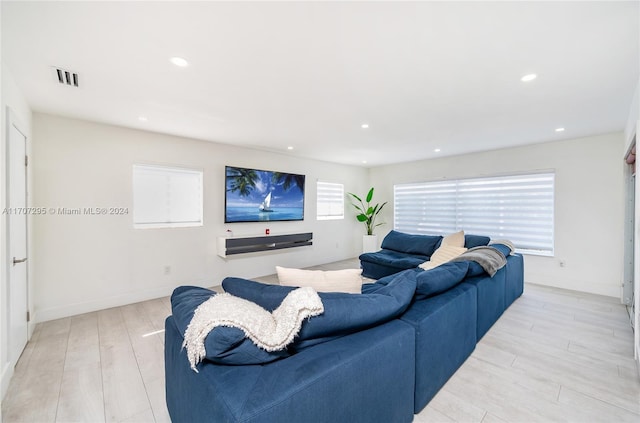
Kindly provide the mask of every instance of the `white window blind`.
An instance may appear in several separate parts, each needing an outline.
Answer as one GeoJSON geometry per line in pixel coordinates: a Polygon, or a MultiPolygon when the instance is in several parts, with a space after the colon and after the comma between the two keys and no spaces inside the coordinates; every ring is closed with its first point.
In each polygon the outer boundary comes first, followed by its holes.
{"type": "Polygon", "coordinates": [[[332,183],[317,181],[317,220],[344,219],[344,189],[343,184],[336,183],[332,183]]]}
{"type": "Polygon", "coordinates": [[[142,165],[133,165],[134,227],[139,228],[152,228],[198,226],[203,226],[203,172],[201,171],[160,166],[142,165]]]}
{"type": "Polygon", "coordinates": [[[520,252],[543,255],[553,255],[554,241],[554,173],[541,173],[536,174],[490,177],[394,185],[394,228],[399,231],[416,234],[443,235],[461,230],[469,234],[486,235],[494,239],[507,239],[512,241],[520,252]]]}

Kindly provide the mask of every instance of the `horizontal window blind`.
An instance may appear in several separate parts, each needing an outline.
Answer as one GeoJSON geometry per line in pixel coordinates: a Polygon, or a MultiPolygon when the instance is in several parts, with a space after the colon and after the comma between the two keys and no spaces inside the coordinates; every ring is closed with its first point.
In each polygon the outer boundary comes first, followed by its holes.
{"type": "Polygon", "coordinates": [[[507,239],[512,241],[520,252],[552,256],[554,245],[554,173],[540,173],[536,174],[490,177],[394,185],[394,228],[399,231],[416,234],[442,235],[462,230],[469,234],[486,235],[494,239],[507,239]]]}
{"type": "Polygon", "coordinates": [[[139,228],[150,227],[170,227],[201,226],[203,222],[203,171],[158,166],[142,165],[133,165],[134,226],[139,228]]]}
{"type": "Polygon", "coordinates": [[[343,184],[317,181],[317,219],[321,220],[344,219],[344,189],[343,184]]]}

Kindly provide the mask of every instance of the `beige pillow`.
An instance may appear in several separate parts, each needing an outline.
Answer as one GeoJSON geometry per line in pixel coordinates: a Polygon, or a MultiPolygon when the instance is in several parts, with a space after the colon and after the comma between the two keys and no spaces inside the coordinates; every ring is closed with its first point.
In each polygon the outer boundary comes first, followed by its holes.
{"type": "Polygon", "coordinates": [[[465,245],[465,238],[464,231],[460,231],[455,233],[445,236],[441,242],[441,246],[451,246],[463,248],[465,245]]]}
{"type": "Polygon", "coordinates": [[[276,266],[279,282],[283,286],[310,287],[314,288],[318,292],[330,292],[361,293],[362,279],[361,275],[362,269],[347,269],[335,271],[307,270],[276,266]]]}
{"type": "Polygon", "coordinates": [[[444,263],[445,263],[467,251],[467,249],[465,248],[458,247],[446,245],[443,245],[437,249],[431,257],[430,260],[423,263],[418,266],[421,268],[427,270],[432,269],[444,263]]]}

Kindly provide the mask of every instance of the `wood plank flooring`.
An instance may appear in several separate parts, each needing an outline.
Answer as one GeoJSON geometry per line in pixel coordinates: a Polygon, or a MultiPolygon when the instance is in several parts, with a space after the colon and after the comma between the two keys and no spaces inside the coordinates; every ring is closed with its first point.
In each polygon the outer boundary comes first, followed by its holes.
{"type": "MultiPolygon", "coordinates": [[[[616,299],[528,284],[524,295],[513,304],[478,344],[472,355],[422,412],[415,416],[414,422],[640,422],[640,381],[633,355],[632,334],[625,309],[616,299]]],[[[38,324],[17,365],[2,407],[2,422],[170,422],[164,398],[163,330],[164,318],[170,314],[169,297],[38,324]]],[[[356,260],[348,260],[314,267],[327,270],[359,267],[356,260]]],[[[274,274],[256,279],[271,283],[277,282],[274,274]]]]}

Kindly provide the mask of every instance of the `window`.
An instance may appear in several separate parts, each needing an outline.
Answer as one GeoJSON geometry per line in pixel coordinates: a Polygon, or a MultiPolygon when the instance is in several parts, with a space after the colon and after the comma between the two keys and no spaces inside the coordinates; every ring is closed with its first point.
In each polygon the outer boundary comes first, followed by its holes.
{"type": "Polygon", "coordinates": [[[342,184],[336,183],[332,183],[317,181],[317,220],[321,220],[344,219],[344,188],[342,184]]]}
{"type": "Polygon", "coordinates": [[[203,172],[201,171],[160,166],[142,165],[134,165],[133,170],[134,228],[163,228],[197,226],[203,226],[203,172]]]}
{"type": "Polygon", "coordinates": [[[533,174],[479,178],[394,185],[394,228],[399,231],[417,234],[442,235],[462,230],[470,234],[487,235],[494,239],[510,239],[520,252],[541,255],[553,255],[554,239],[554,173],[533,174]]]}

